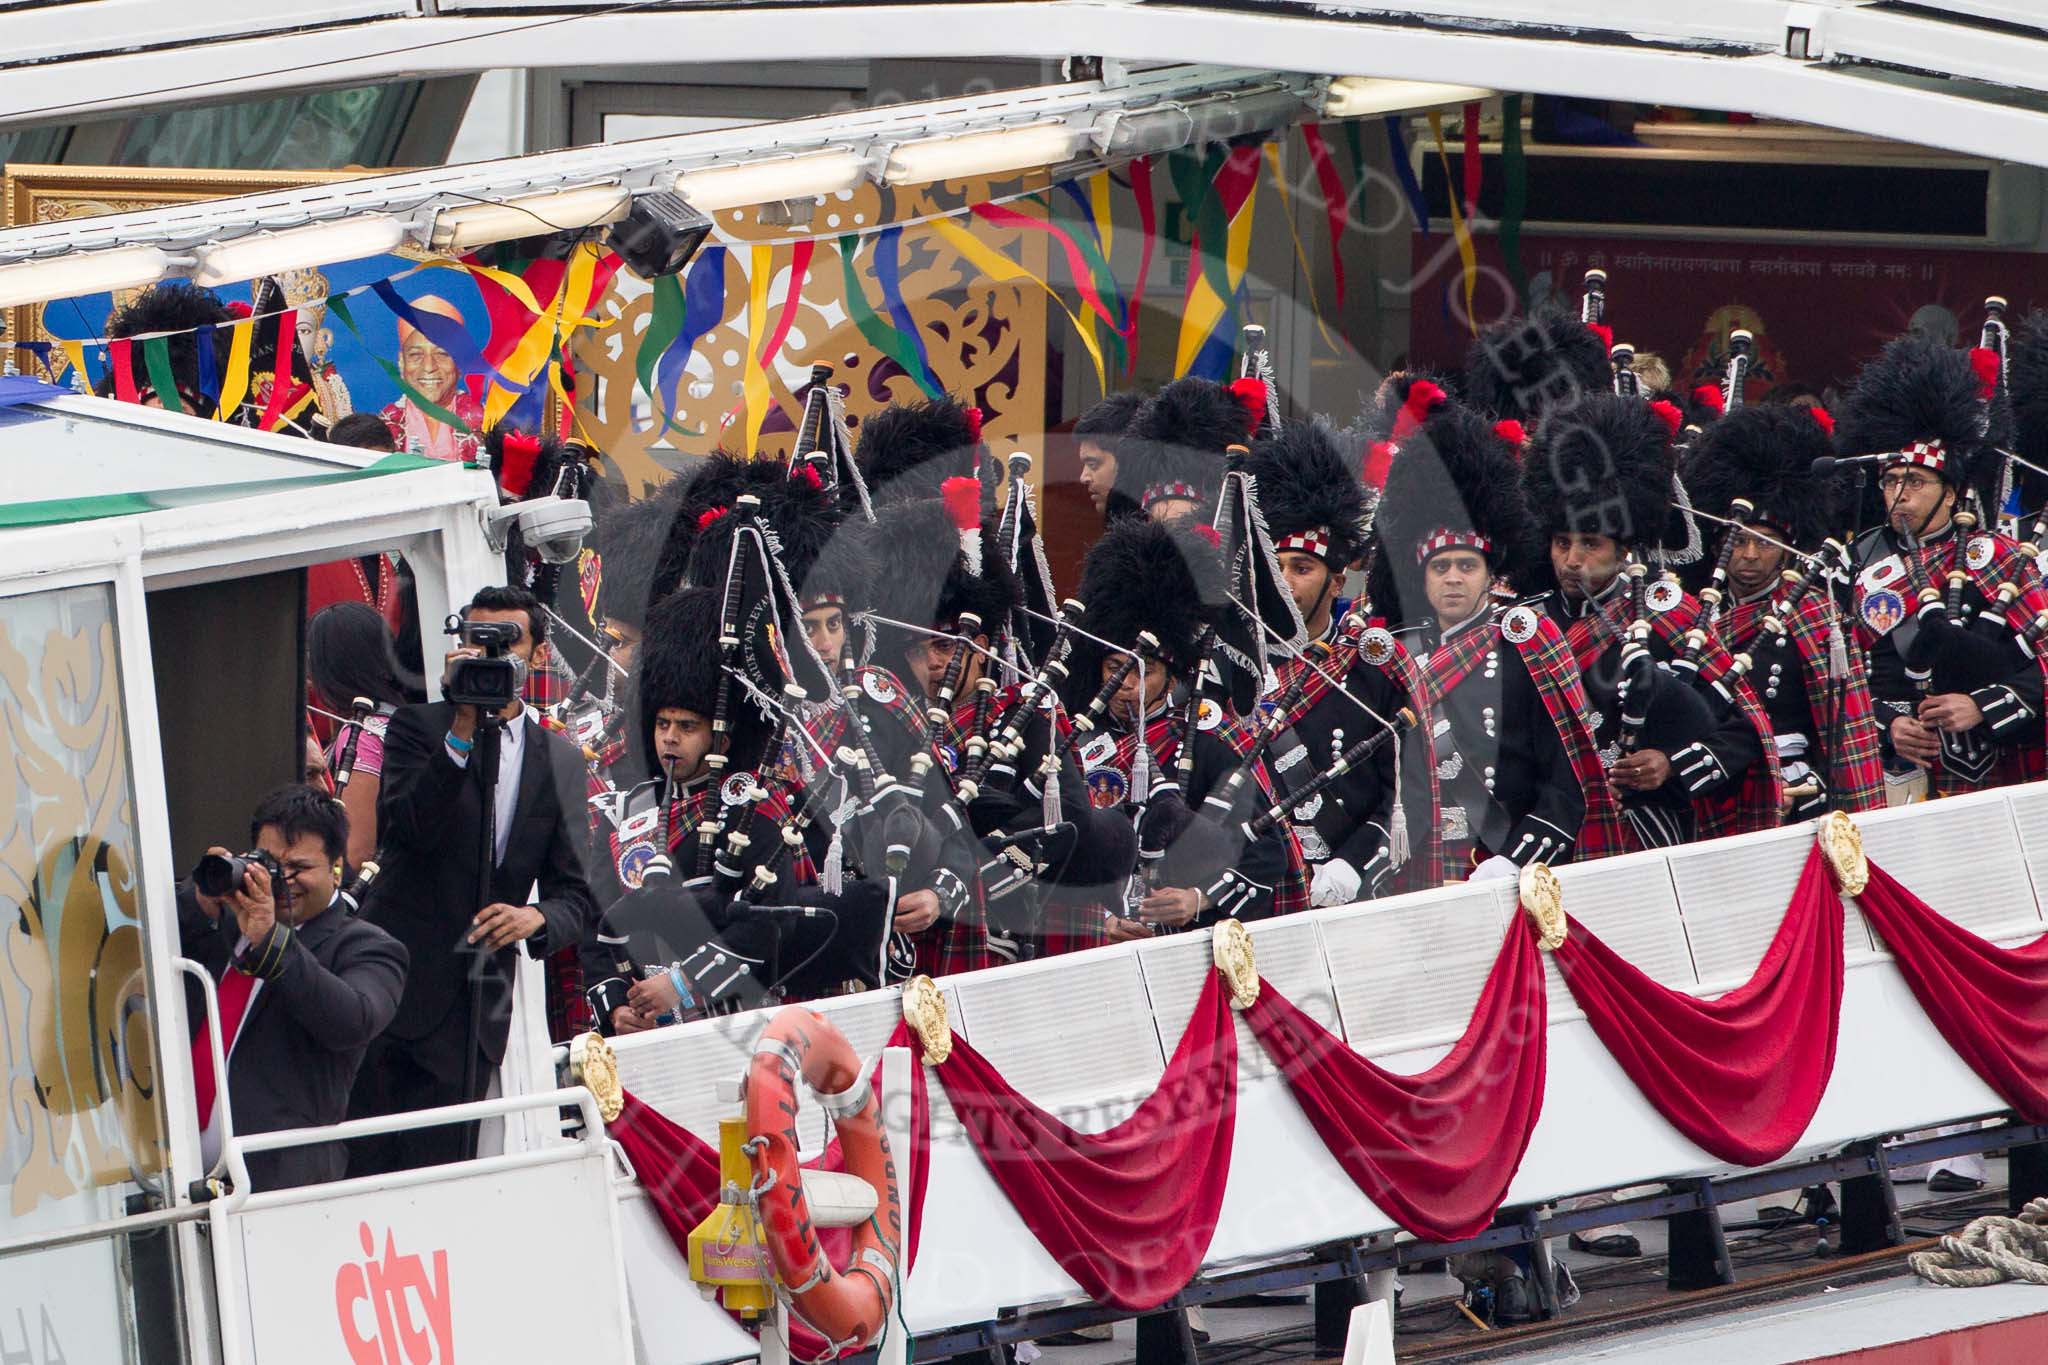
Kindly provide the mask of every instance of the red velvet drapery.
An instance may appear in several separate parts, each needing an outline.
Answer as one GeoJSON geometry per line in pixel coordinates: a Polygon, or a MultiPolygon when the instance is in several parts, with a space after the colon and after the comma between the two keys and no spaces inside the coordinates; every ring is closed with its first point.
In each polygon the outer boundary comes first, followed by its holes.
{"type": "Polygon", "coordinates": [[[2021,1118],[2034,1123],[2048,1122],[2048,934],[2017,948],[2000,948],[1938,914],[1875,864],[1869,866],[1869,883],[1857,901],[1892,954],[1899,971],[1945,1040],[2021,1118]]]}
{"type": "Polygon", "coordinates": [[[1156,1089],[1127,1120],[1100,1134],[1079,1133],[1014,1090],[985,1058],[957,1037],[951,1055],[936,1071],[989,1173],[1041,1244],[1094,1301],[1137,1312],[1156,1307],[1191,1280],[1210,1244],[1227,1182],[1236,1105],[1237,1045],[1219,976],[1207,976],[1191,1019],[1156,1089]]]}
{"type": "Polygon", "coordinates": [[[1318,1135],[1354,1182],[1405,1229],[1431,1241],[1463,1238],[1486,1228],[1501,1204],[1540,1115],[1545,1083],[1546,1005],[1542,965],[1532,928],[1520,915],[1509,928],[1464,1034],[1440,1063],[1414,1076],[1391,1073],[1350,1049],[1263,980],[1257,1001],[1245,1013],[1246,1022],[1276,1063],[1318,1135]]]}
{"type": "Polygon", "coordinates": [[[1662,986],[1622,959],[1586,927],[1576,922],[1553,956],[1564,980],[1595,1031],[1640,1091],[1680,1132],[1718,1159],[1745,1166],[1765,1165],[1788,1152],[1808,1125],[1826,1088],[1833,1067],[1844,982],[1844,910],[1818,846],[1809,856],[1779,928],[1750,981],[1718,998],[1705,1000],[1662,986]]]}

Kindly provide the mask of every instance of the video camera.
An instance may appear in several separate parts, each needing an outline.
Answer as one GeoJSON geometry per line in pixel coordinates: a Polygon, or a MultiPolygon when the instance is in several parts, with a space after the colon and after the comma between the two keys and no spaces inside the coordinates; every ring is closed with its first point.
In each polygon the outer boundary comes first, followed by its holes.
{"type": "Polygon", "coordinates": [[[446,634],[458,637],[464,646],[484,650],[484,657],[457,660],[452,665],[444,685],[445,700],[458,705],[475,705],[487,713],[496,713],[519,698],[524,681],[524,662],[508,653],[523,637],[522,627],[515,621],[470,621],[458,615],[450,615],[445,624],[446,634]]]}
{"type": "Polygon", "coordinates": [[[290,896],[288,878],[282,866],[274,856],[260,849],[255,849],[238,856],[207,854],[200,859],[192,873],[193,884],[200,893],[213,898],[225,897],[242,889],[247,871],[252,866],[262,866],[269,878],[273,897],[281,904],[290,896]]]}

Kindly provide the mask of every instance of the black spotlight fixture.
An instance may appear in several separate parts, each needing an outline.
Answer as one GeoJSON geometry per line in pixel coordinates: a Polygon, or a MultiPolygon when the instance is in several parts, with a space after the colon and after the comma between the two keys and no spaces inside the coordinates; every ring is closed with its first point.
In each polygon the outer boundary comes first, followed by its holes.
{"type": "Polygon", "coordinates": [[[627,269],[644,280],[679,273],[703,243],[711,228],[711,219],[674,192],[661,191],[635,196],[627,215],[610,228],[604,244],[619,256],[627,269]]]}

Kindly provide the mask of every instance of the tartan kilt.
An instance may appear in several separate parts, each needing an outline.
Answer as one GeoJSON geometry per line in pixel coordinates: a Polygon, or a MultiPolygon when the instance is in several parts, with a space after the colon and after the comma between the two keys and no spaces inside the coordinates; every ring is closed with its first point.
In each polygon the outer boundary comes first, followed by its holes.
{"type": "Polygon", "coordinates": [[[1000,961],[988,948],[986,930],[978,915],[969,914],[939,921],[912,938],[917,971],[936,979],[997,965],[1000,961]]]}
{"type": "Polygon", "coordinates": [[[578,946],[569,946],[549,955],[544,961],[545,999],[550,1040],[554,1043],[565,1043],[595,1027],[585,992],[585,984],[578,946]]]}
{"type": "Polygon", "coordinates": [[[1041,928],[1036,940],[1034,956],[1038,958],[1051,957],[1100,946],[1108,942],[1107,907],[1099,903],[1080,904],[1053,900],[1044,905],[1041,928]]]}

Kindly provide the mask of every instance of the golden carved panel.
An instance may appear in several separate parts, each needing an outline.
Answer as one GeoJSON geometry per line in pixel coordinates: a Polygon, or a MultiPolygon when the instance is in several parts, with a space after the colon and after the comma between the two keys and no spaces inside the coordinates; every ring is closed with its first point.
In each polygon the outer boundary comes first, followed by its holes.
{"type": "MultiPolygon", "coordinates": [[[[803,406],[797,396],[814,362],[833,364],[855,434],[861,418],[887,405],[923,397],[915,378],[870,343],[853,319],[838,233],[872,234],[878,224],[903,223],[897,250],[903,299],[941,388],[984,409],[984,436],[998,453],[1020,447],[1040,457],[1047,399],[1047,294],[1030,280],[992,282],[921,220],[1045,185],[1042,173],[1033,180],[972,180],[917,187],[865,186],[845,197],[829,197],[796,227],[762,224],[755,209],[720,212],[717,223],[729,238],[722,317],[696,344],[665,441],[659,412],[637,385],[636,356],[651,317],[654,297],[644,284],[623,274],[602,301],[596,315],[610,327],[579,333],[572,350],[580,373],[578,424],[636,495],[667,477],[660,458],[743,446],[750,243],[775,242],[760,341],[772,336],[782,320],[794,251],[787,238],[820,233],[787,339],[769,375],[773,406],[759,442],[762,451],[787,455],[803,406]]],[[[962,215],[953,220],[1040,280],[1046,277],[1048,241],[1040,231],[998,226],[962,215]]],[[[875,237],[863,234],[853,261],[854,284],[884,324],[889,316],[877,271],[875,237]]],[[[1008,207],[1042,222],[1047,212],[1041,199],[1012,200],[1008,207]]]]}

